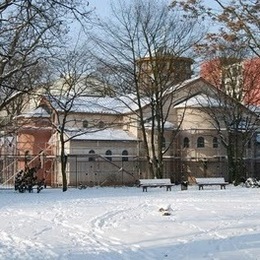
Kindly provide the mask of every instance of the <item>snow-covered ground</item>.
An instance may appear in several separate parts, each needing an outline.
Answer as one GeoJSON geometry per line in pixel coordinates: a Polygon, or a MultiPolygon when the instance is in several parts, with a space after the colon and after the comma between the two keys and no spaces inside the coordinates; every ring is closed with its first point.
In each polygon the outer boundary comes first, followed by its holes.
{"type": "Polygon", "coordinates": [[[260,188],[252,188],[234,187],[229,185],[226,190],[222,190],[218,187],[206,187],[203,191],[194,186],[185,191],[181,191],[179,186],[175,186],[172,191],[167,191],[163,188],[148,188],[148,192],[142,192],[142,189],[135,187],[105,188],[88,188],[84,190],[70,189],[64,193],[59,189],[45,189],[40,193],[18,193],[13,190],[6,191],[0,190],[0,259],[24,259],[69,259],[78,260],[85,259],[89,260],[146,259],[179,259],[246,259],[260,259],[260,188]],[[159,209],[168,209],[170,216],[164,216],[165,212],[159,209]]]}

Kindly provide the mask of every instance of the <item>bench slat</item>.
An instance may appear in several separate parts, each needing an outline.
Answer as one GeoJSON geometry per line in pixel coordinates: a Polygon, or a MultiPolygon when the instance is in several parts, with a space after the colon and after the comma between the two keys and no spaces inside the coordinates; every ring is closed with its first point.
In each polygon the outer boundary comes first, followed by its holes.
{"type": "Polygon", "coordinates": [[[171,190],[171,187],[175,185],[173,184],[172,184],[170,179],[140,179],[139,182],[140,182],[140,186],[143,188],[143,192],[146,191],[147,193],[147,188],[150,187],[166,187],[166,191],[171,190]]]}
{"type": "Polygon", "coordinates": [[[199,189],[203,189],[203,186],[220,185],[221,190],[223,187],[224,189],[227,187],[224,187],[230,183],[226,182],[224,178],[222,177],[215,178],[213,177],[211,178],[195,178],[196,180],[197,185],[198,183],[199,189]]]}
{"type": "Polygon", "coordinates": [[[208,184],[221,183],[225,183],[225,182],[224,178],[220,177],[222,178],[196,178],[196,182],[199,183],[205,184],[210,183],[208,184]]]}
{"type": "Polygon", "coordinates": [[[140,179],[140,184],[171,184],[171,180],[169,179],[140,179]]]}

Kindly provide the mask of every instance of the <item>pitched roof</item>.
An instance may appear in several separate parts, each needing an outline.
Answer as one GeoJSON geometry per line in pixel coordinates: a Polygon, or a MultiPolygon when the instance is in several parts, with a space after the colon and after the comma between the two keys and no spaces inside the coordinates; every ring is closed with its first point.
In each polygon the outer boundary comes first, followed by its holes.
{"type": "MultiPolygon", "coordinates": [[[[67,107],[73,105],[69,112],[88,113],[116,114],[120,114],[129,113],[138,110],[138,105],[136,95],[131,94],[129,95],[116,97],[104,96],[106,97],[100,96],[79,96],[74,98],[69,96],[68,97],[54,96],[47,98],[55,109],[56,110],[61,112],[65,109],[61,108],[67,103],[67,107]]],[[[166,91],[165,94],[169,94],[174,91],[190,84],[199,80],[201,77],[194,77],[196,78],[189,79],[185,81],[180,84],[173,86],[166,91]]],[[[141,98],[141,106],[148,105],[151,100],[148,98],[141,98]]]]}
{"type": "MultiPolygon", "coordinates": [[[[63,111],[62,107],[65,102],[72,105],[70,112],[87,113],[91,113],[114,114],[118,114],[127,113],[138,109],[138,107],[135,97],[128,95],[130,96],[112,97],[107,96],[105,97],[89,96],[85,96],[77,97],[73,99],[69,100],[69,98],[53,97],[49,99],[53,107],[58,111],[63,111]]],[[[144,105],[148,103],[147,101],[143,100],[142,103],[144,105]]]]}
{"type": "Polygon", "coordinates": [[[220,107],[221,105],[221,101],[209,96],[205,94],[200,94],[193,96],[186,100],[175,106],[175,108],[188,107],[220,107]]]}
{"type": "Polygon", "coordinates": [[[17,118],[21,117],[28,118],[38,118],[36,117],[49,118],[50,116],[50,115],[43,107],[39,107],[33,110],[22,114],[18,116],[17,117],[17,118]]]}
{"type": "Polygon", "coordinates": [[[135,136],[128,132],[120,129],[106,128],[108,129],[92,129],[87,132],[83,130],[79,129],[67,129],[66,134],[74,140],[102,140],[107,141],[105,140],[114,141],[138,141],[139,139],[135,137],[135,136]]]}

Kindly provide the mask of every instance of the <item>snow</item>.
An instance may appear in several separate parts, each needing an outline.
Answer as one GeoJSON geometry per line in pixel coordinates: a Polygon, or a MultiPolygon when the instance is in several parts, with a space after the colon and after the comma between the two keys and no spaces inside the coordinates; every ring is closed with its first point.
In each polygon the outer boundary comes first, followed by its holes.
{"type": "MultiPolygon", "coordinates": [[[[54,95],[49,97],[48,98],[54,108],[58,111],[63,111],[65,106],[69,107],[73,102],[73,105],[70,112],[87,113],[117,114],[128,113],[138,110],[138,104],[136,94],[130,94],[125,96],[112,97],[108,96],[98,96],[70,95],[66,98],[59,95],[57,96],[54,95]]],[[[165,94],[170,94],[177,90],[201,79],[201,77],[195,77],[184,81],[180,84],[175,85],[171,87],[167,90],[165,94]]],[[[152,101],[147,97],[143,97],[140,101],[142,107],[147,105],[152,101]]],[[[203,100],[204,104],[206,101],[207,107],[209,102],[212,102],[211,105],[217,102],[216,100],[210,99],[204,95],[203,100]]],[[[191,105],[194,105],[194,100],[193,98],[191,105]]],[[[198,100],[196,100],[196,104],[198,104],[198,100]]],[[[218,104],[219,107],[219,101],[218,104]]]]}
{"type": "MultiPolygon", "coordinates": [[[[117,97],[111,97],[107,96],[103,97],[97,96],[80,96],[80,95],[73,98],[69,97],[68,96],[69,102],[66,98],[58,96],[49,97],[53,107],[58,111],[63,111],[66,103],[68,108],[73,101],[73,105],[70,111],[72,112],[85,113],[92,113],[113,114],[117,114],[128,113],[137,110],[138,106],[136,102],[136,97],[133,95],[117,97]]],[[[142,105],[146,105],[148,103],[146,99],[142,99],[142,105]]]]}
{"type": "Polygon", "coordinates": [[[199,94],[195,96],[194,96],[175,106],[176,108],[189,107],[219,107],[224,106],[220,101],[213,98],[207,95],[203,94],[199,94]]]}
{"type": "MultiPolygon", "coordinates": [[[[158,125],[156,120],[153,121],[155,122],[152,122],[152,118],[148,118],[150,119],[146,119],[145,127],[148,129],[152,129],[153,124],[156,126],[158,125]]],[[[176,125],[168,121],[165,121],[164,124],[164,129],[176,129],[176,125]]]]}
{"type": "Polygon", "coordinates": [[[71,188],[66,192],[62,192],[61,189],[45,189],[39,193],[18,193],[13,190],[0,190],[0,222],[0,259],[65,259],[73,260],[88,259],[92,260],[143,259],[242,259],[260,259],[260,227],[259,223],[260,209],[260,189],[256,188],[235,187],[231,185],[227,186],[226,190],[222,190],[217,186],[207,187],[199,191],[197,186],[189,186],[188,190],[181,191],[179,184],[170,191],[166,192],[165,188],[148,188],[148,192],[142,192],[142,188],[132,187],[113,187],[107,188],[95,187],[82,190],[71,188]],[[169,215],[164,215],[166,208],[169,215]]]}
{"type": "Polygon", "coordinates": [[[43,107],[39,107],[31,111],[23,113],[22,114],[17,116],[16,118],[20,118],[24,117],[25,118],[40,117],[49,118],[50,116],[50,115],[43,107]]]}
{"type": "Polygon", "coordinates": [[[92,128],[87,132],[83,130],[74,130],[66,129],[66,134],[70,136],[71,138],[73,135],[73,140],[94,140],[123,141],[138,141],[138,138],[137,138],[129,132],[124,130],[111,128],[103,129],[96,129],[92,128]]]}

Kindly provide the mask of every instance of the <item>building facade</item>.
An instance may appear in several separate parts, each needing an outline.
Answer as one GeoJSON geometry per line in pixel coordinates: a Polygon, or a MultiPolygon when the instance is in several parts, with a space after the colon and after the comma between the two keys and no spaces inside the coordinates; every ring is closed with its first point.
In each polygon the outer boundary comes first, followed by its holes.
{"type": "MultiPolygon", "coordinates": [[[[150,178],[147,160],[145,156],[142,137],[134,111],[134,104],[127,104],[114,97],[87,97],[81,98],[75,103],[66,120],[65,143],[65,151],[68,159],[67,170],[68,186],[77,186],[81,183],[88,186],[101,185],[134,185],[141,178],[150,178]]],[[[168,95],[174,95],[172,110],[169,114],[168,121],[169,127],[165,128],[164,143],[170,147],[164,155],[163,161],[164,165],[164,178],[171,178],[172,182],[178,183],[184,175],[191,182],[197,177],[206,177],[221,176],[228,180],[228,172],[227,150],[223,143],[220,135],[228,135],[228,130],[221,126],[221,132],[213,125],[211,111],[222,114],[225,109],[221,105],[219,94],[212,85],[200,78],[184,81],[179,88],[168,95]]],[[[54,187],[62,185],[60,156],[61,151],[59,123],[64,116],[63,112],[56,109],[52,110],[50,104],[45,100],[40,107],[30,113],[23,114],[18,118],[19,126],[17,136],[17,147],[19,158],[17,169],[21,169],[28,165],[39,169],[38,174],[45,177],[47,184],[54,187]]],[[[243,156],[246,166],[245,177],[252,176],[258,177],[260,162],[260,142],[258,132],[255,127],[251,134],[250,142],[243,151],[243,156]]],[[[147,124],[147,133],[151,130],[147,124]]],[[[244,108],[245,114],[248,109],[244,108]]],[[[224,94],[222,98],[227,98],[224,94]]]]}
{"type": "Polygon", "coordinates": [[[227,58],[217,58],[203,62],[200,69],[200,73],[201,77],[205,79],[210,83],[223,91],[232,97],[244,103],[244,104],[259,105],[260,103],[260,58],[258,57],[249,59],[227,58]]]}
{"type": "MultiPolygon", "coordinates": [[[[250,86],[258,86],[260,73],[256,73],[259,60],[249,61],[241,65],[240,61],[230,59],[223,69],[221,60],[205,62],[201,71],[203,77],[191,78],[192,72],[191,66],[193,62],[190,58],[179,58],[168,54],[162,56],[140,59],[137,63],[140,92],[144,97],[140,100],[141,108],[133,98],[133,94],[122,96],[104,96],[90,94],[90,90],[72,98],[67,93],[67,89],[63,94],[55,87],[52,95],[42,97],[36,108],[27,111],[16,117],[13,132],[1,142],[1,155],[0,162],[2,183],[12,183],[14,178],[18,171],[28,168],[36,168],[38,178],[44,178],[47,185],[54,187],[62,185],[61,163],[62,145],[64,143],[64,152],[67,162],[66,174],[69,186],[77,186],[81,183],[88,186],[101,185],[135,185],[140,178],[153,178],[149,169],[149,160],[147,156],[143,133],[138,116],[142,110],[146,138],[151,145],[147,148],[160,152],[158,147],[164,150],[162,161],[164,178],[169,178],[176,183],[180,182],[183,176],[191,182],[197,177],[224,177],[227,181],[231,179],[230,172],[230,157],[241,164],[241,177],[260,177],[260,132],[259,113],[256,105],[253,111],[242,103],[248,103],[251,96],[255,98],[251,104],[257,105],[258,94],[248,91],[241,103],[236,100],[241,86],[243,91],[250,86]],[[149,107],[148,95],[154,95],[160,90],[164,99],[162,110],[168,116],[160,122],[164,123],[163,135],[160,146],[158,144],[158,128],[152,128],[151,118],[155,116],[149,107]],[[237,82],[223,82],[223,78],[227,72],[231,73],[229,80],[233,79],[237,82]],[[247,81],[238,76],[242,69],[243,73],[248,72],[247,81]],[[223,86],[230,87],[230,89],[222,89],[223,86]]],[[[77,88],[84,89],[83,83],[80,82],[73,93],[77,93],[77,88]]]]}

